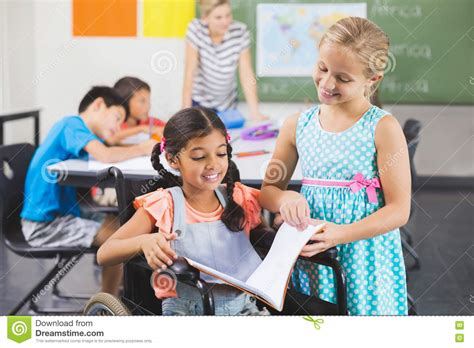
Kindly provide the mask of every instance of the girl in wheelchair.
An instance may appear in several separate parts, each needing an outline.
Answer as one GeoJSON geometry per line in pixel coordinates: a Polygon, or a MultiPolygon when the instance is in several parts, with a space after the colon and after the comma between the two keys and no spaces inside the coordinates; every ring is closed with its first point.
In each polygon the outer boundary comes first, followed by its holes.
{"type": "MultiPolygon", "coordinates": [[[[259,191],[245,186],[238,182],[238,171],[232,161],[230,138],[222,121],[213,111],[203,108],[187,108],[176,113],[165,126],[162,142],[156,145],[151,156],[152,165],[158,172],[162,188],[138,197],[133,201],[136,211],[132,218],[111,236],[98,251],[97,258],[100,265],[112,265],[124,262],[141,253],[145,256],[150,267],[161,272],[170,273],[167,269],[178,256],[187,257],[239,279],[246,280],[261,261],[249,240],[250,230],[261,224],[260,207],[258,201],[259,191]],[[164,159],[172,171],[164,167],[164,159]]],[[[200,277],[211,285],[214,299],[216,315],[268,315],[269,311],[257,307],[255,298],[205,274],[200,277]]],[[[162,301],[163,315],[197,315],[203,312],[201,296],[197,288],[175,281],[172,290],[155,287],[155,293],[162,301]]],[[[161,284],[159,280],[153,284],[161,284]]]]}

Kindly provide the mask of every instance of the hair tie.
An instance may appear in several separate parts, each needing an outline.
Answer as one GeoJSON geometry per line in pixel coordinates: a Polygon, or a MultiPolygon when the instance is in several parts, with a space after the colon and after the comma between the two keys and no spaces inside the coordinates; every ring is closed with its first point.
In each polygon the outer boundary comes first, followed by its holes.
{"type": "Polygon", "coordinates": [[[166,138],[163,136],[160,143],[160,152],[163,153],[166,148],[166,138]]]}
{"type": "Polygon", "coordinates": [[[229,143],[231,140],[231,136],[229,132],[227,130],[226,133],[226,138],[229,143]]]}

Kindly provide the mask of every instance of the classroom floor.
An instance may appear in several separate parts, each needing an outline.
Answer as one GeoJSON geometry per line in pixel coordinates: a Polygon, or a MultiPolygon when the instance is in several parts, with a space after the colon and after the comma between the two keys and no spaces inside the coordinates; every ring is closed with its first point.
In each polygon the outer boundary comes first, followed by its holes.
{"type": "MultiPolygon", "coordinates": [[[[474,197],[473,192],[452,190],[421,190],[414,195],[415,213],[408,226],[413,235],[413,244],[421,259],[421,269],[408,272],[408,290],[415,300],[418,314],[423,315],[474,315],[474,250],[473,217],[474,197]]],[[[16,256],[0,242],[0,314],[5,315],[16,303],[52,265],[52,261],[39,261],[16,256]]],[[[86,255],[64,280],[60,287],[66,291],[84,292],[92,294],[100,290],[100,268],[94,265],[92,255],[86,255]]],[[[79,307],[82,303],[65,303],[61,300],[53,299],[49,296],[45,296],[38,303],[43,306],[79,307]]],[[[406,262],[408,266],[413,262],[408,256],[406,262]]],[[[27,314],[27,310],[23,309],[19,314],[27,314]]]]}

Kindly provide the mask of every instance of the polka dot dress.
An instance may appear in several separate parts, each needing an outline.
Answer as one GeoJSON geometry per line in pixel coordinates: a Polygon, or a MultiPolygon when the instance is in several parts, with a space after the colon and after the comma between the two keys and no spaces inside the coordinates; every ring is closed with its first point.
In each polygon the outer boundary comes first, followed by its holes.
{"type": "MultiPolygon", "coordinates": [[[[338,246],[338,259],[346,273],[349,315],[407,315],[406,275],[399,230],[397,229],[367,240],[362,240],[338,246]]],[[[319,105],[301,114],[298,122],[296,136],[297,147],[304,178],[332,180],[351,180],[358,171],[367,179],[378,177],[377,159],[374,139],[376,124],[387,112],[373,105],[351,128],[335,134],[322,129],[319,120],[319,105]]],[[[377,203],[370,203],[365,188],[355,193],[348,187],[335,187],[302,185],[301,193],[308,201],[311,211],[311,217],[339,224],[349,224],[365,218],[383,206],[384,202],[382,191],[377,189],[377,203]]],[[[332,270],[325,266],[315,265],[305,261],[298,261],[291,278],[292,288],[307,295],[314,294],[327,301],[336,303],[335,283],[332,270]]]]}

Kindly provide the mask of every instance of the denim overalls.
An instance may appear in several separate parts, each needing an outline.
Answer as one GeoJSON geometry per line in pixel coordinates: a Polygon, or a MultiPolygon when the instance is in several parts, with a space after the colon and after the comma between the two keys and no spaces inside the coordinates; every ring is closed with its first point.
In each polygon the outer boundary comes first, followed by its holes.
{"type": "MultiPolygon", "coordinates": [[[[236,232],[230,231],[221,220],[205,223],[186,224],[186,212],[184,195],[180,187],[169,188],[173,201],[174,211],[173,232],[177,234],[178,238],[171,242],[171,246],[179,256],[186,257],[225,273],[245,282],[262,261],[252,246],[244,231],[236,232]]],[[[225,284],[220,280],[201,272],[201,278],[211,284],[215,305],[215,315],[236,315],[240,314],[255,315],[269,315],[267,310],[260,311],[255,304],[255,299],[247,294],[235,288],[225,284]]],[[[178,282],[176,288],[178,298],[163,299],[163,315],[185,315],[202,314],[202,301],[199,291],[195,288],[178,282]]],[[[214,191],[224,209],[226,205],[225,192],[225,187],[221,186],[214,191]]]]}

